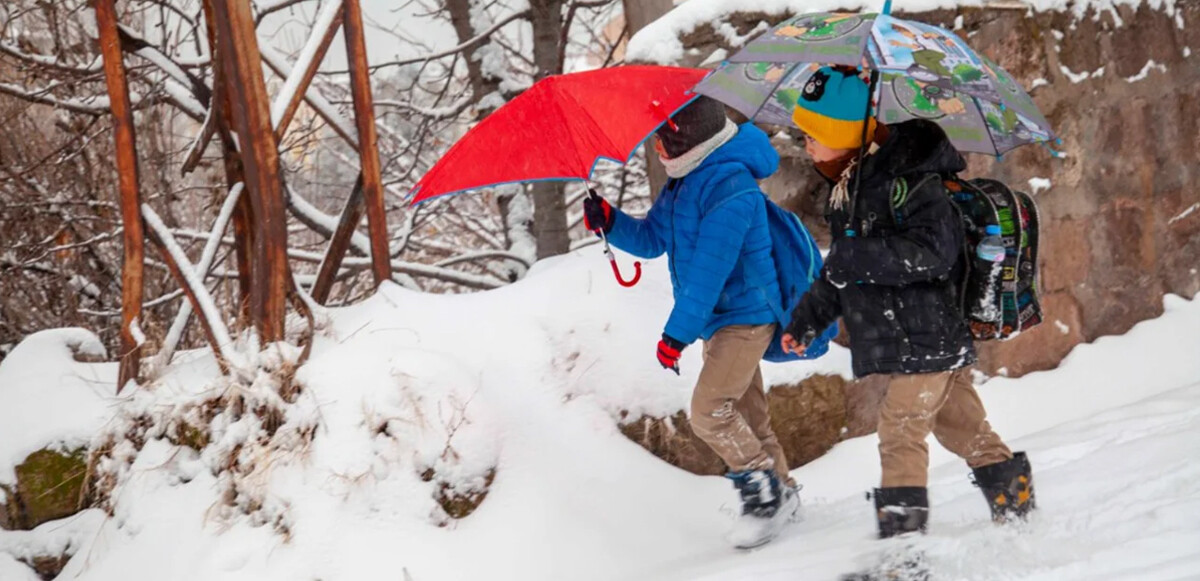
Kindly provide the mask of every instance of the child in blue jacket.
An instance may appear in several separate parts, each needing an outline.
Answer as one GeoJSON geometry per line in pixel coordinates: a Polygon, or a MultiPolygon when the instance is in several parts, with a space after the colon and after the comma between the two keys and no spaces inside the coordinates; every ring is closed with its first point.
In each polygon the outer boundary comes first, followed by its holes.
{"type": "Polygon", "coordinates": [[[644,219],[632,218],[596,196],[585,199],[585,224],[591,230],[604,230],[611,244],[647,260],[667,253],[675,301],[656,352],[660,365],[677,373],[681,351],[698,339],[704,339],[704,365],[691,400],[691,424],[694,432],[722,458],[742,499],[743,509],[729,540],[743,549],[767,543],[798,509],[799,501],[789,478],[784,453],[771,427],[759,364],[775,333],[778,320],[774,306],[781,302],[767,221],[766,198],[756,182],[776,172],[780,159],[765,133],[748,123],[738,127],[727,118],[722,104],[703,95],[672,116],[672,121],[656,132],[656,148],[670,178],[644,219]]]}

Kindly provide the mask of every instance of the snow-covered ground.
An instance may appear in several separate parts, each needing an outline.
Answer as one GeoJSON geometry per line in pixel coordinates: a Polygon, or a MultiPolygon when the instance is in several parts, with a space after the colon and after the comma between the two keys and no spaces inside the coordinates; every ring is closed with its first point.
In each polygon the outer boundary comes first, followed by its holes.
{"type": "MultiPolygon", "coordinates": [[[[699,348],[684,351],[682,378],[660,369],[652,353],[671,301],[663,260],[649,263],[642,283],[630,290],[618,287],[596,247],[539,264],[523,282],[496,291],[462,296],[422,295],[389,285],[363,304],[328,312],[310,361],[295,375],[301,391],[293,403],[277,397],[269,376],[235,387],[220,379],[210,358],[202,352],[184,353],[158,383],[113,396],[114,365],[73,362],[63,340],[89,346],[81,330],[32,336],[0,366],[0,463],[9,463],[41,444],[81,442],[80,430],[124,432],[131,416],[196,419],[195,403],[220,396],[281,410],[280,426],[267,432],[251,414],[220,413],[208,420],[212,442],[200,453],[152,438],[139,450],[119,446],[108,466],[118,478],[110,517],[96,509],[26,532],[0,531],[0,581],[33,581],[37,577],[16,559],[65,551],[75,555],[60,578],[91,581],[188,580],[628,580],[711,581],[830,579],[870,561],[883,544],[873,540],[873,510],[863,495],[879,478],[874,437],[845,441],[824,457],[793,472],[804,487],[805,516],[772,545],[752,552],[733,551],[721,539],[735,511],[735,494],[724,478],[690,476],[654,458],[621,435],[616,426],[622,415],[670,414],[684,407],[700,365],[699,348]],[[433,498],[440,488],[468,494],[487,488],[487,497],[470,517],[451,520],[433,498]],[[237,477],[222,467],[240,465],[237,477]]],[[[1030,522],[1005,529],[991,525],[981,494],[968,483],[966,466],[933,443],[931,535],[919,540],[940,579],[1200,579],[1200,321],[1200,301],[1166,296],[1164,316],[1137,326],[1129,334],[1078,347],[1058,370],[985,382],[980,389],[998,431],[1033,460],[1040,510],[1030,522]]],[[[847,373],[848,354],[837,347],[821,361],[767,367],[768,382],[779,384],[814,372],[847,373]]],[[[0,465],[0,484],[11,480],[11,466],[0,465]]]]}

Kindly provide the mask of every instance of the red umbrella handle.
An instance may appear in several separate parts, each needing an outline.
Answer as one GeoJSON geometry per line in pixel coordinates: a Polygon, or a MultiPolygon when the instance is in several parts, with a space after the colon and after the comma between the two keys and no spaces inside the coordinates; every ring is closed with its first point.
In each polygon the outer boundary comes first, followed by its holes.
{"type": "Polygon", "coordinates": [[[636,285],[640,279],[642,274],[642,269],[640,261],[635,261],[634,264],[635,272],[632,279],[628,280],[629,281],[624,280],[617,264],[614,258],[610,258],[610,264],[614,273],[614,275],[620,285],[627,288],[636,285]]]}
{"type": "MultiPolygon", "coordinates": [[[[612,251],[605,232],[601,227],[594,232],[601,237],[604,245],[604,254],[609,261],[615,277],[618,283],[623,287],[629,288],[637,284],[641,277],[642,273],[642,269],[640,261],[634,261],[635,274],[629,281],[624,279],[617,264],[614,253],[612,251]]],[[[589,188],[590,195],[595,199],[600,199],[597,193],[593,190],[589,188]]]]}

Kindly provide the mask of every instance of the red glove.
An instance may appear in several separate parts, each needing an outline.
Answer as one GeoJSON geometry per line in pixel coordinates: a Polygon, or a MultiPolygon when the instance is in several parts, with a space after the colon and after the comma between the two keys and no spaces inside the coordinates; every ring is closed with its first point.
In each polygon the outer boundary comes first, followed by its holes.
{"type": "Polygon", "coordinates": [[[678,363],[682,350],[687,346],[664,333],[658,344],[657,351],[657,357],[660,364],[665,369],[673,370],[678,376],[680,372],[678,363]]]}
{"type": "Polygon", "coordinates": [[[615,218],[611,205],[606,200],[602,198],[593,190],[589,189],[589,196],[584,198],[583,202],[584,212],[584,221],[585,227],[590,231],[596,232],[602,230],[607,233],[612,229],[615,218]]]}

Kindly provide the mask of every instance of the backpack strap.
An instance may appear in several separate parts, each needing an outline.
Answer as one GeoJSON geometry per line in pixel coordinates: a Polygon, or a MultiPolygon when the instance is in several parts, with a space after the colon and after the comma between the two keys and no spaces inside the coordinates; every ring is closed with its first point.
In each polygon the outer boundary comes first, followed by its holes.
{"type": "Polygon", "coordinates": [[[911,193],[918,190],[934,179],[941,179],[940,174],[932,173],[928,173],[921,178],[915,186],[910,187],[907,181],[904,177],[898,177],[894,179],[889,200],[889,204],[894,223],[898,225],[902,223],[901,209],[908,200],[911,193]]]}

